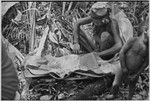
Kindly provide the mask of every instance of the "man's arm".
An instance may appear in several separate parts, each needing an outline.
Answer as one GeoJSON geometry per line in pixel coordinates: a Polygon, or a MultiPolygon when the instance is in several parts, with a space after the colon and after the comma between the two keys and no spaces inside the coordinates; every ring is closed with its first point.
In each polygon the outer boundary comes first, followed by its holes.
{"type": "Polygon", "coordinates": [[[76,24],[74,26],[74,33],[73,31],[74,39],[74,43],[78,43],[78,36],[81,24],[82,25],[87,24],[92,22],[92,18],[90,17],[85,17],[87,18],[82,18],[78,20],[76,24]]]}
{"type": "Polygon", "coordinates": [[[113,36],[115,43],[115,45],[109,49],[103,51],[97,54],[100,56],[105,56],[114,54],[120,51],[120,50],[122,46],[122,42],[119,31],[119,27],[117,21],[113,19],[110,21],[112,21],[111,24],[111,28],[113,36]]]}
{"type": "Polygon", "coordinates": [[[127,69],[126,64],[126,55],[127,51],[131,48],[135,40],[135,38],[132,38],[127,41],[127,42],[122,48],[119,54],[120,62],[122,70],[123,69],[127,69]]]}

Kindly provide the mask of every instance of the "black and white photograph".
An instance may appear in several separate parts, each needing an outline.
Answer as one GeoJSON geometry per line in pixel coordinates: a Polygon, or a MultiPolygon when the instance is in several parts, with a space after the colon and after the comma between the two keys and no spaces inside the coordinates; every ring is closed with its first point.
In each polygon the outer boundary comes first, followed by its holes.
{"type": "Polygon", "coordinates": [[[23,1],[19,0],[14,1],[2,0],[1,3],[1,100],[77,100],[149,100],[149,0],[106,0],[93,0],[80,1],[72,0],[74,1],[56,0],[27,0],[23,1]]]}

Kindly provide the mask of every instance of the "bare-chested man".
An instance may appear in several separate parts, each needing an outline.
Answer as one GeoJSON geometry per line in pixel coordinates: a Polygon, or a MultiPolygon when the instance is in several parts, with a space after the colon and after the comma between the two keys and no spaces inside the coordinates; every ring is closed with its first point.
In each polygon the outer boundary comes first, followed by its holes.
{"type": "Polygon", "coordinates": [[[118,22],[114,19],[110,17],[111,11],[111,9],[107,2],[98,2],[94,4],[93,5],[91,8],[90,16],[86,17],[87,18],[82,18],[78,20],[74,27],[74,45],[73,49],[75,53],[78,53],[80,49],[80,45],[83,49],[84,47],[87,51],[88,52],[92,52],[96,50],[98,56],[108,59],[112,58],[115,54],[119,52],[122,46],[122,38],[121,40],[119,29],[118,22]],[[86,37],[85,33],[81,32],[80,27],[81,25],[90,24],[88,23],[93,23],[93,35],[95,42],[94,44],[90,44],[90,42],[86,37]],[[103,32],[105,32],[109,33],[109,37],[106,40],[106,42],[101,42],[101,36],[103,32]]]}
{"type": "Polygon", "coordinates": [[[140,30],[141,35],[138,37],[134,37],[129,39],[125,45],[123,47],[120,52],[120,60],[122,71],[120,71],[114,81],[112,87],[112,94],[107,96],[106,99],[112,99],[116,97],[118,90],[122,80],[127,78],[128,76],[131,79],[129,85],[129,94],[128,99],[132,99],[132,97],[134,93],[136,83],[141,72],[148,66],[149,62],[149,51],[148,47],[149,42],[149,38],[148,34],[145,30],[144,26],[142,26],[141,25],[140,30]]]}

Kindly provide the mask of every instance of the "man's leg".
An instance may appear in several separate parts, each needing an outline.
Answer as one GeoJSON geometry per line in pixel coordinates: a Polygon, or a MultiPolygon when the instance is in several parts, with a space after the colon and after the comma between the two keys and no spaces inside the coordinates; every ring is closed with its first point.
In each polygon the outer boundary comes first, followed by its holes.
{"type": "Polygon", "coordinates": [[[114,81],[113,82],[112,87],[110,92],[111,94],[106,96],[106,99],[110,100],[115,98],[117,95],[119,91],[119,87],[122,81],[122,75],[123,77],[122,73],[122,69],[120,69],[120,71],[119,69],[115,75],[114,81]]]}
{"type": "Polygon", "coordinates": [[[136,79],[130,81],[129,86],[129,91],[128,100],[131,100],[134,94],[135,88],[137,87],[135,87],[139,77],[134,78],[136,79]]]}
{"type": "MultiPolygon", "coordinates": [[[[100,38],[101,42],[100,47],[100,52],[108,49],[112,47],[115,43],[113,37],[107,32],[103,32],[101,35],[101,40],[100,38]]],[[[114,57],[114,55],[110,55],[108,56],[102,56],[101,58],[105,60],[108,60],[114,57]]]]}

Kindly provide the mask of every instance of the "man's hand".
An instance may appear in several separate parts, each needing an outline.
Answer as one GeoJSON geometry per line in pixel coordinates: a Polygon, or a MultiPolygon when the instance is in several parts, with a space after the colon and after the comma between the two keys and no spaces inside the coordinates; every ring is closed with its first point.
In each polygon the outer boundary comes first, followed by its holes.
{"type": "Polygon", "coordinates": [[[75,54],[76,52],[76,54],[79,53],[80,47],[81,46],[77,43],[76,42],[73,46],[73,50],[75,54]]]}

